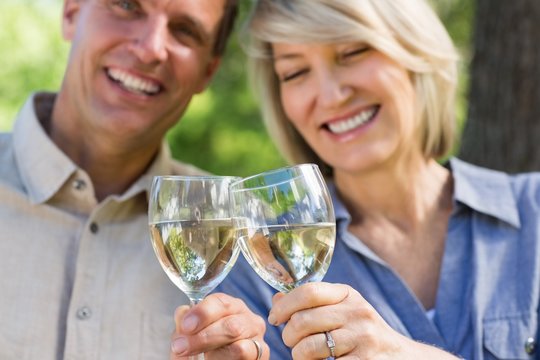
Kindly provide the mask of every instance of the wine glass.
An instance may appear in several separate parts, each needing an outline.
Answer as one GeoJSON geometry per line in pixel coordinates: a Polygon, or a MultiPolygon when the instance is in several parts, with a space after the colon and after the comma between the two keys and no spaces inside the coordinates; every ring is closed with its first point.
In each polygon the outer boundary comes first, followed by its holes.
{"type": "Polygon", "coordinates": [[[231,211],[241,250],[248,262],[261,278],[278,291],[287,292],[304,283],[322,280],[330,264],[335,242],[335,219],[332,202],[326,185],[317,165],[311,164],[303,164],[274,170],[249,177],[233,183],[229,188],[231,211]]]}
{"type": "MultiPolygon", "coordinates": [[[[198,303],[224,279],[234,265],[239,253],[237,241],[230,214],[228,187],[232,182],[241,179],[237,177],[217,176],[157,176],[153,179],[149,202],[149,223],[152,245],[162,267],[173,283],[189,297],[192,306],[198,303]]],[[[204,360],[203,353],[188,359],[204,360]]]]}

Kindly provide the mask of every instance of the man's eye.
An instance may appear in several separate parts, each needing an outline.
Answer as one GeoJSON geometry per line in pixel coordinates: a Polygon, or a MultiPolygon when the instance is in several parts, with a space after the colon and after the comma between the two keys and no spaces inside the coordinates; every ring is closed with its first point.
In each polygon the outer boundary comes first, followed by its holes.
{"type": "Polygon", "coordinates": [[[133,1],[125,0],[117,0],[114,4],[123,10],[130,12],[136,11],[138,8],[137,4],[133,1]]]}
{"type": "Polygon", "coordinates": [[[187,36],[195,38],[198,35],[195,30],[188,26],[184,25],[177,25],[173,27],[174,34],[175,33],[179,35],[187,35],[187,36]]]}
{"type": "Polygon", "coordinates": [[[180,24],[175,24],[170,27],[170,31],[177,40],[185,44],[196,45],[202,45],[204,41],[203,37],[196,27],[189,24],[179,23],[180,24]]]}

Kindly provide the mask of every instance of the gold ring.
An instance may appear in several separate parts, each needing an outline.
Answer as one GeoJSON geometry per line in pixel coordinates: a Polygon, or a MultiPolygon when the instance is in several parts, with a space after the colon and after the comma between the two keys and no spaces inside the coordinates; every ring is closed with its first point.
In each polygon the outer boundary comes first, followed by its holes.
{"type": "Polygon", "coordinates": [[[257,349],[257,356],[256,360],[260,360],[262,356],[263,352],[263,349],[261,345],[257,340],[253,339],[251,339],[252,341],[255,345],[257,349]]]}

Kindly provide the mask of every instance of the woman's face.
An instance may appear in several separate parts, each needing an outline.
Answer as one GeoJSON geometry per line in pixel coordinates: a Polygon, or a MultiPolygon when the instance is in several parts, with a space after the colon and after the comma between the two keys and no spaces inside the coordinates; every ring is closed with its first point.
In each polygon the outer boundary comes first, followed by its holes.
{"type": "Polygon", "coordinates": [[[416,136],[415,105],[415,91],[407,70],[379,52],[361,43],[321,44],[302,44],[274,43],[273,47],[275,71],[280,81],[281,99],[286,114],[294,126],[317,154],[337,172],[342,171],[355,173],[372,169],[390,162],[413,150],[421,152],[419,142],[416,136]]]}

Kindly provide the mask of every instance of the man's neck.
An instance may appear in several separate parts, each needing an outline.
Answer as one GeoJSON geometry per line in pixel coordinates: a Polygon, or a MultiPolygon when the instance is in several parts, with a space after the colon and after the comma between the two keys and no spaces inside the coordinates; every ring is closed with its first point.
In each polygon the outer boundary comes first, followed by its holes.
{"type": "Polygon", "coordinates": [[[161,143],[149,144],[142,144],[127,138],[122,139],[103,136],[96,136],[95,132],[83,129],[76,121],[59,120],[55,117],[60,111],[56,105],[47,101],[37,109],[38,117],[43,127],[55,145],[80,168],[87,172],[93,183],[97,200],[101,201],[110,195],[123,193],[146,171],[159,151],[161,143]]]}

